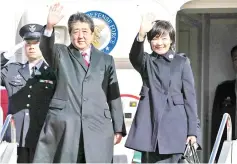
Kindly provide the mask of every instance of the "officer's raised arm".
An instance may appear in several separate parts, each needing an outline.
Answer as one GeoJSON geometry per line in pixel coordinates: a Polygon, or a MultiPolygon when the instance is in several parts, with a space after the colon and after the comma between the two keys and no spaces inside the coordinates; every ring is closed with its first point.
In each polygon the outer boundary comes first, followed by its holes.
{"type": "Polygon", "coordinates": [[[9,50],[5,51],[0,51],[1,64],[1,68],[5,66],[10,59],[10,58],[14,56],[17,50],[23,47],[25,43],[25,41],[23,41],[15,45],[13,46],[15,47],[11,47],[9,50]]]}
{"type": "Polygon", "coordinates": [[[22,48],[25,43],[25,41],[19,43],[18,44],[6,51],[2,51],[0,52],[1,64],[1,81],[0,81],[2,86],[5,86],[5,79],[7,75],[8,71],[8,66],[6,65],[10,59],[10,58],[14,56],[16,51],[21,48],[22,48]]]}
{"type": "Polygon", "coordinates": [[[0,53],[1,55],[1,69],[4,67],[9,60],[9,58],[7,57],[5,57],[6,52],[2,52],[0,53]]]}
{"type": "Polygon", "coordinates": [[[47,20],[47,24],[44,28],[42,38],[41,36],[40,48],[45,59],[48,64],[53,68],[57,68],[57,65],[59,57],[58,54],[60,53],[55,53],[55,50],[56,48],[54,44],[55,42],[54,30],[54,26],[63,18],[62,12],[62,8],[63,8],[58,2],[50,7],[48,16],[47,20]]]}
{"type": "Polygon", "coordinates": [[[8,61],[9,61],[5,56],[4,58],[4,53],[6,52],[1,52],[0,56],[1,54],[1,79],[0,83],[1,81],[1,86],[5,86],[5,78],[8,71],[8,70],[7,66],[5,66],[8,61]]]}
{"type": "Polygon", "coordinates": [[[140,72],[143,67],[145,59],[146,54],[144,51],[144,43],[147,33],[152,29],[155,16],[153,14],[149,13],[149,14],[144,15],[143,14],[142,19],[139,32],[136,37],[133,43],[132,47],[130,51],[129,57],[130,61],[135,69],[139,72],[140,72]]]}

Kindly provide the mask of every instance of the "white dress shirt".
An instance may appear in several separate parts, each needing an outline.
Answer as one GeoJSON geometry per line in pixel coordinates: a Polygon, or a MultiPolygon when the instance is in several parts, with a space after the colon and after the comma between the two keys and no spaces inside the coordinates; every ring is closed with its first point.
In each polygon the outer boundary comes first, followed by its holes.
{"type": "Polygon", "coordinates": [[[34,67],[37,67],[35,68],[39,70],[43,62],[43,60],[40,60],[40,61],[35,64],[36,63],[29,63],[29,71],[31,76],[32,72],[32,67],[36,66],[34,67]]]}

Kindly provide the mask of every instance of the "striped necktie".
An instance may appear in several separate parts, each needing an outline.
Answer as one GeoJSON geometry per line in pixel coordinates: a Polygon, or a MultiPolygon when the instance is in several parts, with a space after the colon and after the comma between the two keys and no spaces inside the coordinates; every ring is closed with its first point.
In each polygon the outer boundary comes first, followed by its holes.
{"type": "Polygon", "coordinates": [[[86,66],[89,66],[89,62],[88,55],[87,53],[82,53],[83,58],[85,62],[86,66]]]}

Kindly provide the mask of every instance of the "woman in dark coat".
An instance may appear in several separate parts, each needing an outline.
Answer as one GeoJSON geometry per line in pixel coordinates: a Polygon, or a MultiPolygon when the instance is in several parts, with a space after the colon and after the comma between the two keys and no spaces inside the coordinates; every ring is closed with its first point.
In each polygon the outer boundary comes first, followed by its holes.
{"type": "Polygon", "coordinates": [[[154,21],[144,18],[141,24],[139,32],[135,39],[130,52],[130,60],[134,68],[140,73],[143,83],[140,94],[141,97],[138,108],[125,145],[128,148],[142,152],[142,163],[177,163],[185,149],[186,143],[190,142],[193,144],[197,142],[200,146],[200,129],[197,111],[196,96],[195,92],[194,79],[192,71],[188,58],[177,54],[172,50],[175,43],[175,31],[171,24],[167,21],[160,20],[154,21]],[[144,41],[146,36],[153,52],[150,54],[144,52],[144,41]]]}

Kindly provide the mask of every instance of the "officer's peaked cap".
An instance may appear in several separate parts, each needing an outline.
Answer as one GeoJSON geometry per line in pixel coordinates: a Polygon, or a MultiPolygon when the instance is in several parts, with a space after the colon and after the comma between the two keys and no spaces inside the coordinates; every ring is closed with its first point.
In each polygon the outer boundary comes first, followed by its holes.
{"type": "Polygon", "coordinates": [[[42,25],[36,24],[27,24],[25,25],[20,29],[19,34],[24,40],[38,40],[40,39],[43,27],[42,25]]]}

